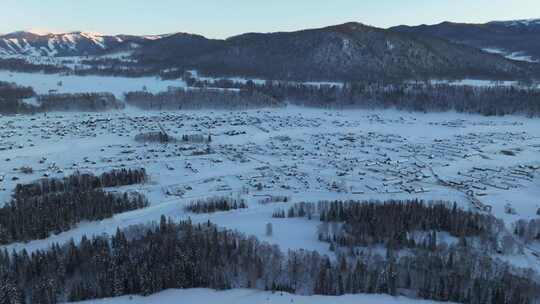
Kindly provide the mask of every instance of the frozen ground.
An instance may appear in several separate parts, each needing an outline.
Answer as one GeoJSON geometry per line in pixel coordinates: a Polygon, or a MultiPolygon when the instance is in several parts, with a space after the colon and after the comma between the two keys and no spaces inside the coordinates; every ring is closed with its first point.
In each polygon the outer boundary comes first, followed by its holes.
{"type": "Polygon", "coordinates": [[[284,293],[279,292],[275,293],[243,289],[239,289],[224,291],[217,291],[205,289],[189,289],[185,290],[168,290],[148,297],[130,296],[81,302],[85,304],[125,304],[123,303],[138,304],[156,303],[165,304],[174,304],[178,303],[187,304],[212,303],[229,304],[288,304],[292,303],[301,304],[329,304],[333,303],[350,304],[369,304],[373,303],[382,304],[409,304],[416,303],[427,304],[440,302],[416,300],[400,297],[393,297],[385,295],[348,295],[336,297],[332,296],[301,296],[284,293]]]}
{"type": "Polygon", "coordinates": [[[82,76],[34,73],[27,73],[4,71],[0,71],[0,81],[14,82],[20,85],[33,87],[37,94],[47,94],[52,90],[59,93],[74,93],[97,92],[108,92],[112,93],[118,98],[122,98],[125,92],[134,91],[139,91],[145,89],[150,92],[156,93],[157,92],[166,91],[169,86],[178,87],[184,87],[185,83],[180,80],[164,80],[154,77],[140,77],[136,78],[103,76],[82,76]]]}
{"type": "MultiPolygon", "coordinates": [[[[30,182],[47,175],[60,177],[78,170],[98,173],[121,167],[145,167],[152,181],[145,184],[122,188],[147,194],[151,204],[148,208],[116,215],[100,222],[82,223],[75,229],[41,240],[4,246],[0,249],[32,251],[49,247],[53,242],[64,243],[73,237],[77,242],[83,235],[112,234],[117,228],[159,220],[162,213],[176,221],[189,218],[196,222],[212,221],[221,227],[237,230],[267,242],[279,245],[282,250],[295,249],[314,250],[332,256],[327,244],[317,241],[318,220],[271,218],[275,209],[286,209],[293,202],[345,199],[363,200],[397,198],[401,199],[416,198],[457,202],[460,207],[491,213],[504,221],[509,231],[516,220],[535,218],[540,205],[540,120],[521,117],[485,117],[452,113],[423,114],[394,111],[331,111],[290,107],[239,112],[216,111],[145,112],[129,108],[122,111],[103,113],[51,113],[32,116],[0,116],[0,204],[9,200],[15,184],[30,182]],[[249,208],[212,214],[190,214],[183,209],[192,201],[213,196],[239,197],[247,200],[249,208]],[[183,142],[164,144],[135,142],[134,138],[137,133],[159,130],[160,124],[169,135],[180,138],[185,134],[211,135],[212,141],[208,144],[183,142]],[[261,199],[278,195],[289,196],[289,203],[260,204],[261,199]],[[24,174],[17,169],[23,166],[32,166],[33,174],[24,174]],[[265,236],[266,223],[273,223],[273,236],[265,236]]],[[[290,299],[252,291],[233,291],[221,293],[198,291],[168,291],[152,298],[134,298],[135,303],[166,302],[178,295],[197,303],[197,296],[207,295],[211,304],[219,299],[226,303],[265,303],[290,303],[290,299]]],[[[538,252],[533,245],[520,255],[500,257],[518,266],[540,269],[540,260],[534,256],[538,252]]],[[[338,300],[363,303],[379,299],[394,303],[406,300],[380,296],[349,296],[338,300]]],[[[332,303],[336,298],[306,298],[293,296],[294,303],[332,303]]],[[[130,301],[123,297],[117,301],[130,301]]]]}

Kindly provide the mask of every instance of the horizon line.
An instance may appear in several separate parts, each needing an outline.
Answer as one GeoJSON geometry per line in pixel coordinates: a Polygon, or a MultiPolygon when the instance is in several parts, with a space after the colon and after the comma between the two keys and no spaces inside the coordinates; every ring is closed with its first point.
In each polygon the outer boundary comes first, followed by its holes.
{"type": "MultiPolygon", "coordinates": [[[[522,19],[493,20],[486,22],[461,22],[445,21],[434,23],[423,23],[411,25],[412,24],[400,24],[384,27],[377,26],[361,22],[362,21],[347,21],[341,23],[302,28],[287,30],[265,31],[249,31],[243,32],[222,38],[210,38],[212,39],[223,40],[240,35],[251,33],[262,33],[266,34],[273,33],[283,33],[314,29],[321,29],[329,27],[351,23],[356,23],[375,28],[384,29],[388,29],[401,26],[431,26],[445,23],[466,24],[477,25],[490,23],[503,22],[521,22],[540,21],[540,18],[524,18],[522,19]]],[[[26,32],[40,36],[73,34],[80,33],[84,33],[99,36],[118,36],[122,35],[143,37],[162,36],[164,37],[182,33],[202,36],[206,38],[211,37],[208,35],[200,34],[196,32],[180,31],[174,31],[167,33],[139,34],[125,33],[106,33],[93,31],[77,30],[65,30],[57,31],[53,30],[33,29],[29,29],[15,30],[4,33],[0,33],[0,36],[5,36],[7,35],[26,32]]]]}

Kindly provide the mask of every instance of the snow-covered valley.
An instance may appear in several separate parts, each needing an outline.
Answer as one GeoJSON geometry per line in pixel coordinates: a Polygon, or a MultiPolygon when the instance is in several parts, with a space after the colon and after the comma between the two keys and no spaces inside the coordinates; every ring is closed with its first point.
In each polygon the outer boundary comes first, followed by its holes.
{"type": "Polygon", "coordinates": [[[540,304],[540,19],[529,16],[536,6],[532,3],[491,3],[474,0],[464,3],[388,3],[381,1],[312,1],[305,3],[199,1],[187,4],[180,1],[26,1],[6,1],[0,33],[0,304],[177,304],[438,304],[540,304]]]}
{"type": "MultiPolygon", "coordinates": [[[[190,219],[197,223],[213,222],[222,228],[231,229],[279,246],[283,252],[290,250],[312,250],[331,257],[335,254],[317,236],[319,220],[303,218],[277,218],[273,216],[276,211],[300,202],[317,202],[323,200],[371,200],[404,199],[443,200],[457,203],[460,208],[493,215],[502,220],[510,232],[519,219],[534,219],[540,206],[540,171],[540,124],[538,120],[514,116],[496,118],[450,113],[419,114],[389,110],[375,111],[367,110],[331,111],[290,106],[285,108],[252,110],[238,112],[218,111],[197,111],[147,112],[131,108],[103,113],[67,113],[57,112],[29,116],[21,115],[0,117],[0,139],[0,202],[8,202],[17,183],[30,183],[44,177],[63,177],[78,171],[98,174],[116,168],[146,168],[150,181],[140,185],[127,186],[114,190],[143,193],[149,199],[150,207],[122,213],[98,222],[85,222],[72,229],[41,240],[5,245],[2,249],[32,252],[49,248],[54,243],[65,244],[71,239],[78,243],[83,235],[113,235],[117,229],[159,220],[162,214],[176,221],[190,219]],[[184,209],[193,201],[210,197],[227,197],[245,199],[249,208],[208,214],[193,214],[184,209]],[[211,137],[211,142],[143,143],[134,140],[137,134],[160,130],[177,139],[188,133],[211,137]],[[287,202],[261,203],[264,198],[287,197],[287,202]],[[269,236],[266,228],[271,223],[274,232],[269,236]],[[22,173],[22,167],[32,167],[32,172],[22,173]]],[[[518,245],[520,250],[494,255],[515,266],[540,270],[537,245],[518,245]]],[[[281,303],[284,298],[261,294],[246,296],[248,300],[281,303]]],[[[342,298],[353,301],[372,300],[362,296],[342,298]]],[[[231,303],[243,303],[235,297],[228,293],[231,303]]],[[[389,303],[406,301],[388,298],[389,303]]],[[[298,297],[293,299],[301,304],[304,298],[298,297]]],[[[190,299],[197,303],[196,292],[190,299]]],[[[333,301],[320,297],[318,302],[333,301]]],[[[135,301],[150,301],[155,298],[145,299],[135,301]]]]}

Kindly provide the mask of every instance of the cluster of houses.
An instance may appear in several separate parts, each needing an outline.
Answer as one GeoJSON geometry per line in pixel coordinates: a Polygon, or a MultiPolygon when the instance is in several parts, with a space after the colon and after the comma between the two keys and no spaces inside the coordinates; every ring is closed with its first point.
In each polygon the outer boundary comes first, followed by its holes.
{"type": "MultiPolygon", "coordinates": [[[[420,140],[413,140],[384,128],[379,131],[361,130],[361,123],[376,124],[408,125],[416,123],[412,117],[384,117],[374,114],[362,115],[359,120],[342,119],[342,113],[330,112],[317,116],[259,110],[247,112],[204,112],[199,113],[173,112],[138,114],[115,113],[75,114],[50,114],[30,117],[11,117],[5,120],[4,128],[0,130],[0,151],[20,149],[48,142],[53,143],[68,139],[81,139],[97,142],[99,152],[70,158],[69,164],[60,164],[42,157],[39,164],[9,164],[0,169],[0,179],[5,180],[6,172],[23,174],[21,170],[12,171],[22,165],[33,166],[39,174],[59,173],[66,169],[71,170],[158,164],[157,168],[195,177],[214,168],[247,168],[243,172],[233,174],[234,182],[229,179],[202,181],[213,191],[233,191],[241,186],[255,191],[278,190],[335,192],[353,194],[417,194],[431,192],[434,185],[455,188],[477,199],[488,194],[490,189],[509,190],[527,186],[537,177],[538,165],[527,163],[515,166],[493,165],[476,165],[477,161],[489,162],[495,151],[506,157],[517,157],[520,153],[519,144],[534,138],[527,133],[507,132],[457,133],[449,137],[420,140]],[[166,135],[177,140],[151,142],[135,140],[138,134],[153,133],[166,135]],[[466,162],[464,169],[453,175],[441,177],[437,175],[438,169],[451,166],[457,162],[466,162]],[[194,137],[205,139],[201,141],[181,140],[194,137]],[[98,145],[105,136],[110,140],[98,145]]],[[[472,122],[465,119],[432,123],[451,128],[463,128],[472,122]]],[[[173,196],[183,196],[192,185],[183,185],[179,188],[168,188],[165,192],[173,196]]],[[[228,175],[227,170],[219,169],[214,175],[228,175]]]]}

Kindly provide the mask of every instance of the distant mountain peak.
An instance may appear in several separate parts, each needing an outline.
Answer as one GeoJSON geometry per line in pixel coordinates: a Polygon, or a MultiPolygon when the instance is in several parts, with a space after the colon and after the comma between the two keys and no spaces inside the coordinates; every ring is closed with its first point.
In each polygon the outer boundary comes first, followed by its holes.
{"type": "Polygon", "coordinates": [[[119,48],[128,49],[132,49],[143,43],[149,39],[143,37],[124,35],[111,36],[93,32],[77,31],[62,33],[54,33],[42,34],[26,31],[19,31],[0,36],[0,55],[5,56],[26,56],[39,57],[39,56],[50,57],[79,56],[98,55],[115,50],[119,48]]]}
{"type": "Polygon", "coordinates": [[[157,35],[143,35],[142,37],[149,40],[157,40],[159,39],[168,37],[176,35],[178,33],[174,32],[176,33],[161,34],[157,35]]]}
{"type": "Polygon", "coordinates": [[[536,26],[540,25],[540,19],[520,19],[520,20],[500,21],[495,21],[488,23],[490,24],[494,24],[510,26],[536,26]]]}
{"type": "Polygon", "coordinates": [[[100,33],[96,32],[82,31],[73,31],[66,34],[72,34],[86,36],[97,37],[110,36],[112,35],[107,35],[100,33]]]}
{"type": "Polygon", "coordinates": [[[24,31],[17,31],[5,34],[1,36],[0,37],[4,38],[21,38],[37,36],[42,36],[42,35],[32,32],[22,30],[24,31]]]}
{"type": "Polygon", "coordinates": [[[370,26],[359,22],[348,22],[341,24],[327,27],[324,29],[333,29],[343,31],[365,31],[363,30],[374,28],[370,26]]]}

